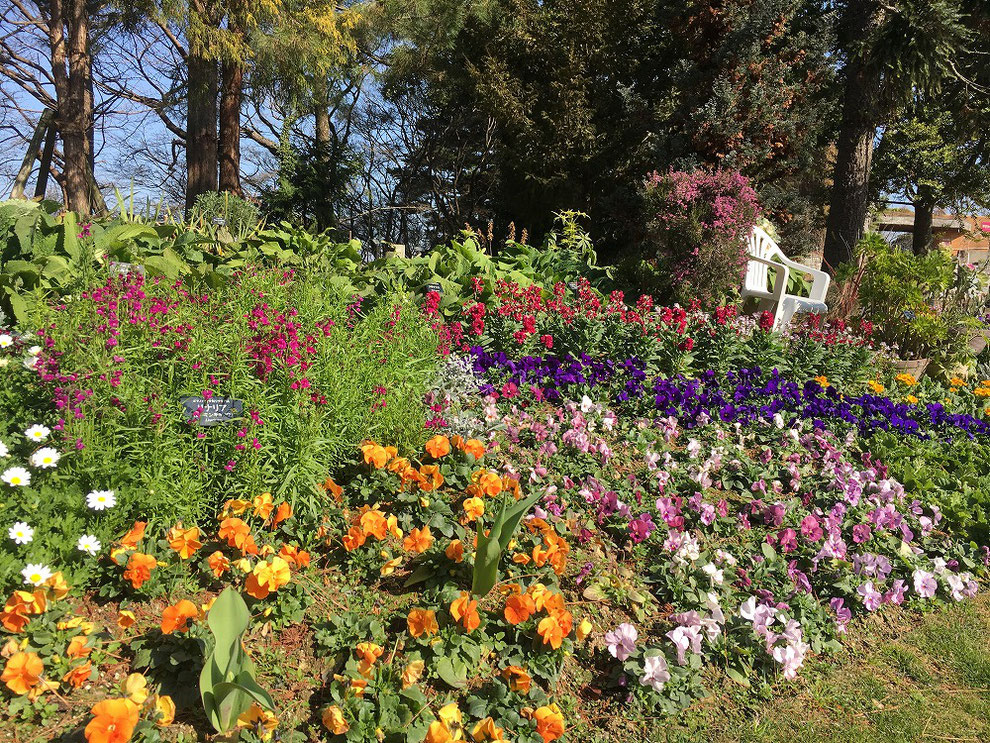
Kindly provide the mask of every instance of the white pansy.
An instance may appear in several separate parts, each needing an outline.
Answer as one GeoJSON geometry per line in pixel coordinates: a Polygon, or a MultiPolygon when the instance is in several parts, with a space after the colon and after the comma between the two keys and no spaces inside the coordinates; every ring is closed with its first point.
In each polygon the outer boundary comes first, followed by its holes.
{"type": "Polygon", "coordinates": [[[0,478],[3,482],[13,487],[22,487],[30,484],[31,476],[29,472],[24,467],[12,467],[3,472],[0,478]]]}
{"type": "Polygon", "coordinates": [[[116,503],[116,498],[113,490],[109,490],[91,491],[86,497],[86,502],[88,507],[93,510],[101,511],[113,507],[116,503]]]}
{"type": "Polygon", "coordinates": [[[8,334],[0,334],[0,348],[7,348],[13,345],[13,337],[8,334]]]}
{"type": "Polygon", "coordinates": [[[34,529],[24,522],[15,522],[8,530],[9,538],[19,545],[27,544],[33,540],[34,529]]]}
{"type": "Polygon", "coordinates": [[[44,447],[32,454],[30,458],[30,463],[33,467],[43,469],[55,468],[61,456],[59,452],[53,448],[49,447],[44,447]]]}
{"type": "Polygon", "coordinates": [[[76,546],[78,550],[91,555],[97,554],[100,550],[102,545],[95,536],[84,534],[78,540],[76,546]]]}
{"type": "Polygon", "coordinates": [[[25,431],[25,435],[29,440],[41,442],[47,439],[51,432],[49,428],[40,424],[34,424],[25,431]]]}
{"type": "Polygon", "coordinates": [[[52,576],[52,571],[48,566],[41,564],[28,564],[21,572],[25,584],[37,587],[46,583],[52,576]]]}

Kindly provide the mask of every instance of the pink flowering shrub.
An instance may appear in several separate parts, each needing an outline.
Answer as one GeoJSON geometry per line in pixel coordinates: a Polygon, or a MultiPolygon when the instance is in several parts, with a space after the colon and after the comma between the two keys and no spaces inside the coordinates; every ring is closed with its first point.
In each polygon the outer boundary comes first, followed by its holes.
{"type": "Polygon", "coordinates": [[[735,171],[698,169],[690,172],[672,170],[665,174],[654,172],[647,176],[644,186],[644,195],[648,224],[648,237],[645,244],[646,260],[654,269],[672,298],[682,301],[697,297],[704,302],[720,301],[739,287],[745,265],[745,242],[761,213],[756,193],[746,177],[735,171]]]}

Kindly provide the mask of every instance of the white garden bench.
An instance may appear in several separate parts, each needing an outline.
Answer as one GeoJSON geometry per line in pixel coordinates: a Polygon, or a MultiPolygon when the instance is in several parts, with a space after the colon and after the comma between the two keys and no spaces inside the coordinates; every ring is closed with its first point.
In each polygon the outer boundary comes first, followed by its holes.
{"type": "Polygon", "coordinates": [[[831,280],[826,272],[810,268],[789,259],[769,235],[761,227],[754,227],[747,244],[748,260],[741,297],[756,297],[759,301],[759,310],[774,311],[774,329],[784,330],[795,313],[826,313],[828,308],[824,301],[831,280]],[[806,297],[786,293],[791,269],[804,275],[811,275],[813,279],[810,295],[806,297]],[[775,270],[773,290],[768,289],[770,268],[775,270]]]}

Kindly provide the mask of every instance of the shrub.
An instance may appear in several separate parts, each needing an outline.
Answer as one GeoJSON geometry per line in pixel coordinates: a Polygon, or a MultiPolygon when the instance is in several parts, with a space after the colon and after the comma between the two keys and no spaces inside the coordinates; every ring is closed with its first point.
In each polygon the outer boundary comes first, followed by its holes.
{"type": "Polygon", "coordinates": [[[657,279],[671,298],[684,302],[696,297],[706,302],[722,300],[738,288],[746,262],[746,240],[761,213],[756,194],[746,178],[736,171],[716,170],[672,171],[663,175],[655,171],[646,178],[644,190],[648,234],[644,247],[646,264],[653,268],[657,279]]]}
{"type": "Polygon", "coordinates": [[[42,324],[46,347],[39,368],[63,420],[58,427],[66,447],[74,450],[63,468],[89,489],[115,489],[127,515],[168,519],[197,517],[224,499],[268,490],[306,508],[317,484],[367,435],[383,436],[402,445],[415,444],[423,434],[425,385],[434,367],[436,337],[411,303],[382,301],[370,314],[361,312],[361,303],[326,291],[318,277],[305,282],[284,271],[265,271],[240,277],[232,285],[199,295],[163,281],[144,282],[139,275],[109,280],[68,304],[50,309],[42,324]],[[198,425],[195,411],[191,423],[179,400],[188,396],[242,400],[243,414],[229,425],[198,425]]]}
{"type": "Polygon", "coordinates": [[[215,231],[219,232],[219,228],[225,228],[229,235],[242,239],[256,231],[259,227],[260,215],[259,209],[251,202],[232,193],[226,192],[207,192],[198,196],[189,214],[189,221],[194,225],[211,232],[215,231]]]}
{"type": "MultiPolygon", "coordinates": [[[[877,330],[877,339],[896,347],[902,358],[933,358],[941,367],[968,356],[968,330],[978,323],[970,314],[972,277],[969,270],[958,269],[948,252],[937,250],[919,256],[890,244],[877,233],[869,233],[861,240],[856,249],[863,269],[858,291],[859,311],[863,319],[874,324],[877,330]]],[[[851,270],[846,266],[842,273],[847,273],[851,270]]]]}

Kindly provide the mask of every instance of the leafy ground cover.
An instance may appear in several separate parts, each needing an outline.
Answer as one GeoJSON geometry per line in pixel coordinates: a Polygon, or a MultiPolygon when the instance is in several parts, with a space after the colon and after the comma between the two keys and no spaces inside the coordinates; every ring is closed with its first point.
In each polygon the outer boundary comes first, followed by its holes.
{"type": "Polygon", "coordinates": [[[938,729],[960,731],[984,704],[987,564],[985,469],[990,379],[920,380],[893,370],[867,324],[852,328],[812,318],[783,335],[736,307],[657,307],[647,296],[630,305],[619,292],[604,297],[584,281],[544,289],[503,280],[469,282],[461,312],[444,311],[441,295],[379,297],[374,303],[329,291],[321,273],[260,266],[238,271],[209,292],[131,270],[37,309],[35,331],[0,330],[0,404],[8,419],[0,432],[2,633],[3,725],[21,738],[101,741],[223,739],[445,741],[788,739],[802,721],[826,734],[865,740],[925,735],[920,709],[936,713],[938,729]],[[214,397],[243,403],[230,424],[207,425],[208,402],[214,397]],[[925,706],[951,678],[951,704],[925,706]]]}

